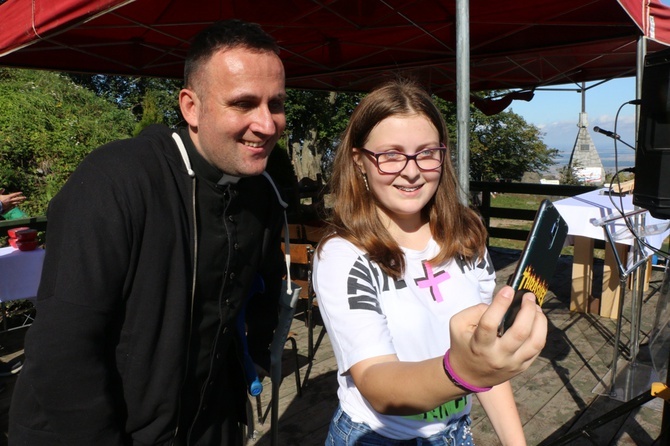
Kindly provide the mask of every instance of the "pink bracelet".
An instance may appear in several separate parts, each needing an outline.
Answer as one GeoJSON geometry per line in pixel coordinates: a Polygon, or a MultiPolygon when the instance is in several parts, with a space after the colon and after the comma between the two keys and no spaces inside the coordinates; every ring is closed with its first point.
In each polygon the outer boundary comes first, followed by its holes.
{"type": "Polygon", "coordinates": [[[447,351],[444,356],[443,364],[444,366],[444,370],[448,378],[458,387],[469,392],[474,393],[480,393],[485,392],[491,390],[491,387],[478,387],[468,383],[461,379],[454,371],[451,365],[449,360],[449,356],[450,350],[447,351]]]}

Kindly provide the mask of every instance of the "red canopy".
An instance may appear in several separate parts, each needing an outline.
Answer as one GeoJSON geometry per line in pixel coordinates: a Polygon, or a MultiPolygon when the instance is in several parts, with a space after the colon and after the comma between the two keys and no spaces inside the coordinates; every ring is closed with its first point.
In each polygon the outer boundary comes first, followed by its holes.
{"type": "Polygon", "coordinates": [[[658,0],[649,1],[639,0],[618,0],[642,32],[648,38],[667,45],[670,44],[670,30],[668,26],[670,22],[670,9],[658,0]]]}
{"type": "MultiPolygon", "coordinates": [[[[215,20],[235,17],[259,23],[280,42],[289,87],[336,90],[364,91],[378,83],[380,72],[408,70],[421,77],[442,97],[453,97],[456,89],[456,5],[454,0],[158,0],[6,0],[0,7],[0,65],[69,71],[181,78],[183,62],[190,39],[198,31],[215,20]]],[[[529,88],[636,75],[637,40],[643,30],[652,40],[648,49],[653,52],[663,46],[656,42],[670,42],[670,13],[658,0],[563,0],[509,1],[470,0],[470,87],[473,91],[494,89],[529,88]]]]}

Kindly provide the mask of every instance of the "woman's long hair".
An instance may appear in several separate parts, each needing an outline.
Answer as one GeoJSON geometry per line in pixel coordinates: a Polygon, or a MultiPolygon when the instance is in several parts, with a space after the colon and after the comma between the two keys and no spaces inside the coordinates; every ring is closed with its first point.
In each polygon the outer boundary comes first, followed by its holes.
{"type": "MultiPolygon", "coordinates": [[[[449,144],[447,131],[444,119],[426,91],[412,80],[396,79],[381,86],[367,95],[355,109],[345,130],[334,161],[332,178],[330,182],[331,192],[335,198],[333,210],[330,220],[331,234],[320,242],[321,247],[328,238],[339,236],[353,243],[368,253],[371,260],[379,264],[386,273],[397,279],[403,275],[405,265],[404,254],[379,217],[377,200],[366,187],[361,173],[354,161],[353,148],[364,148],[371,131],[378,123],[391,116],[404,116],[419,115],[427,117],[439,132],[440,141],[448,148],[449,144]]],[[[436,258],[429,260],[433,264],[438,264],[458,255],[469,261],[484,254],[486,231],[480,218],[474,211],[461,204],[458,197],[459,185],[451,161],[450,150],[446,152],[436,193],[422,210],[424,218],[428,219],[432,236],[441,248],[436,258]]]]}

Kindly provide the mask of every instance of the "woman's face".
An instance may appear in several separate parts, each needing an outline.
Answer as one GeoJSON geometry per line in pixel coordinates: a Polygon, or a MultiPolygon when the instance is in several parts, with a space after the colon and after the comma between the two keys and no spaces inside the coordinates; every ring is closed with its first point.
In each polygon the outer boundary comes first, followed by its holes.
{"type": "MultiPolygon", "coordinates": [[[[441,174],[441,168],[434,170],[421,170],[415,160],[409,160],[404,168],[398,173],[385,173],[379,170],[375,157],[359,149],[365,149],[372,152],[398,152],[411,155],[426,149],[440,147],[439,132],[429,119],[421,115],[415,114],[388,117],[377,124],[370,133],[364,147],[354,150],[354,160],[367,176],[370,191],[377,199],[384,213],[399,226],[404,221],[420,220],[422,210],[436,192],[441,174]]],[[[383,170],[394,170],[385,168],[381,166],[383,170]]]]}

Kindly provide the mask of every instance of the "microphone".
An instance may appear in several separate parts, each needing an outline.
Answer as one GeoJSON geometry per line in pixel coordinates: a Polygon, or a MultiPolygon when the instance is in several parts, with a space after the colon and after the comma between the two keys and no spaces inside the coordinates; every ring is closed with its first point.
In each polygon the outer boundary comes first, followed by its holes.
{"type": "Polygon", "coordinates": [[[639,105],[642,104],[642,100],[640,99],[636,99],[634,100],[629,101],[625,104],[639,105]]]}
{"type": "Polygon", "coordinates": [[[620,136],[614,132],[602,129],[600,127],[596,126],[593,129],[594,131],[602,134],[611,138],[616,139],[620,139],[620,136]]]}

